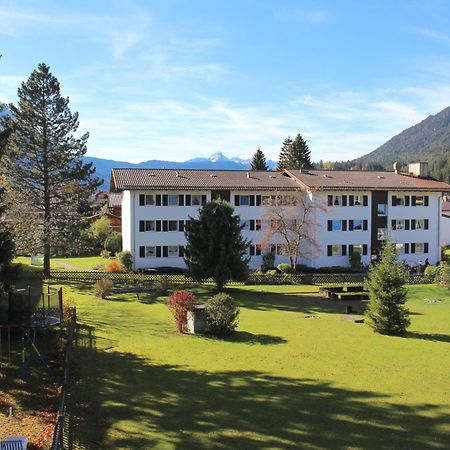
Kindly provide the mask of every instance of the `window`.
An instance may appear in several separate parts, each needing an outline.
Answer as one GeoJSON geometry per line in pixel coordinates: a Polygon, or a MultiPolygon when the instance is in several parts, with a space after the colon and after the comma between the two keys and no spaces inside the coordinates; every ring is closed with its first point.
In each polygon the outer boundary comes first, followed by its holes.
{"type": "Polygon", "coordinates": [[[399,255],[404,254],[405,252],[405,244],[401,243],[397,243],[395,244],[396,254],[399,255]]]}
{"type": "Polygon", "coordinates": [[[269,205],[271,204],[270,199],[271,198],[267,195],[262,195],[261,197],[261,201],[262,205],[269,205]]]}
{"type": "Polygon", "coordinates": [[[139,197],[139,205],[142,206],[148,206],[155,205],[155,195],[151,194],[140,194],[139,197]]]}
{"type": "Polygon", "coordinates": [[[240,223],[242,230],[249,230],[250,226],[250,221],[248,220],[240,220],[240,223]]]}
{"type": "Polygon", "coordinates": [[[169,195],[168,198],[168,205],[171,206],[178,206],[179,202],[179,196],[177,195],[169,195]]]}
{"type": "Polygon", "coordinates": [[[353,252],[362,255],[363,253],[363,244],[353,244],[352,249],[353,252]]]}
{"type": "Polygon", "coordinates": [[[398,197],[393,197],[393,206],[405,206],[405,197],[403,196],[396,196],[398,197]]]}
{"type": "Polygon", "coordinates": [[[249,196],[247,195],[243,195],[239,196],[240,198],[240,205],[243,206],[248,206],[249,204],[249,196]]]}
{"type": "Polygon", "coordinates": [[[405,230],[405,220],[402,219],[400,220],[397,219],[392,221],[392,230],[405,230]]]}
{"type": "Polygon", "coordinates": [[[385,228],[378,228],[377,231],[377,239],[380,240],[385,240],[387,236],[387,229],[385,228]]]}
{"type": "Polygon", "coordinates": [[[255,247],[255,254],[257,255],[261,255],[261,244],[256,244],[255,247]]]}
{"type": "Polygon", "coordinates": [[[353,223],[353,230],[356,231],[362,231],[363,227],[363,220],[354,220],[353,223]]]}
{"type": "Polygon", "coordinates": [[[145,257],[148,258],[152,258],[156,257],[156,247],[154,246],[145,246],[145,257]]]}
{"type": "Polygon", "coordinates": [[[282,244],[276,244],[275,248],[276,254],[277,255],[282,256],[280,255],[284,255],[284,245],[282,244]]]}
{"type": "Polygon", "coordinates": [[[197,206],[201,205],[202,199],[201,200],[201,195],[196,194],[191,196],[191,205],[193,206],[197,206]]]}
{"type": "Polygon", "coordinates": [[[355,195],[354,198],[354,206],[362,206],[363,204],[363,200],[361,195],[355,195]]]}
{"type": "Polygon", "coordinates": [[[340,245],[332,245],[331,248],[331,256],[341,256],[342,252],[342,246],[340,245]]]}
{"type": "Polygon", "coordinates": [[[415,199],[415,206],[424,206],[424,197],[422,196],[416,196],[415,199]]]}
{"type": "Polygon", "coordinates": [[[179,251],[178,246],[168,246],[168,257],[178,257],[179,255],[179,251]]]}
{"type": "Polygon", "coordinates": [[[145,231],[155,231],[155,221],[153,220],[149,221],[145,221],[145,231]]]}
{"type": "Polygon", "coordinates": [[[342,221],[340,220],[333,220],[332,223],[332,231],[341,231],[342,227],[342,221]]]}
{"type": "Polygon", "coordinates": [[[415,222],[415,228],[416,230],[421,229],[425,229],[425,220],[423,219],[416,219],[415,222]]]}
{"type": "Polygon", "coordinates": [[[255,220],[255,230],[257,230],[257,231],[261,230],[261,221],[262,220],[259,219],[255,220]]]}
{"type": "Polygon", "coordinates": [[[168,231],[178,231],[178,221],[174,220],[169,220],[168,223],[168,231]]]}
{"type": "Polygon", "coordinates": [[[377,207],[377,214],[380,216],[385,216],[387,212],[387,205],[385,204],[378,204],[377,207]]]}

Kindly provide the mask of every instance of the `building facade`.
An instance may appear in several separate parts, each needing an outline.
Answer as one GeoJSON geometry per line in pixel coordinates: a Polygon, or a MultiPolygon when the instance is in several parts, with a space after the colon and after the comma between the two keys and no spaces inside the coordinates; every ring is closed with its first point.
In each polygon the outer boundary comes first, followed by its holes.
{"type": "Polygon", "coordinates": [[[280,230],[279,222],[299,224],[304,219],[304,226],[296,229],[303,234],[298,262],[311,267],[348,266],[351,252],[360,252],[362,264],[368,264],[376,256],[384,240],[389,237],[395,244],[399,258],[411,265],[423,263],[426,259],[433,264],[440,260],[440,223],[442,194],[450,190],[450,185],[427,178],[418,173],[310,170],[306,171],[262,172],[155,169],[113,169],[111,179],[111,192],[121,193],[123,249],[132,252],[135,269],[166,267],[185,268],[183,253],[186,243],[184,228],[187,221],[198,216],[198,211],[204,204],[217,198],[230,202],[241,219],[242,233],[251,243],[248,249],[251,268],[260,268],[264,252],[273,251],[276,256],[275,265],[289,260],[286,241],[280,230]]]}

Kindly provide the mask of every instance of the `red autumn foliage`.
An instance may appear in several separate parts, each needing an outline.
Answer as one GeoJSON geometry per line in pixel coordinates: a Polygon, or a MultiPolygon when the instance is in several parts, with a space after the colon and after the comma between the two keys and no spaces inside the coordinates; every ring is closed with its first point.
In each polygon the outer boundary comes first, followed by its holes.
{"type": "Polygon", "coordinates": [[[196,299],[195,295],[193,293],[186,291],[175,291],[169,298],[167,301],[167,305],[171,311],[175,319],[178,331],[181,332],[186,332],[187,317],[188,310],[191,310],[195,303],[196,299]]]}

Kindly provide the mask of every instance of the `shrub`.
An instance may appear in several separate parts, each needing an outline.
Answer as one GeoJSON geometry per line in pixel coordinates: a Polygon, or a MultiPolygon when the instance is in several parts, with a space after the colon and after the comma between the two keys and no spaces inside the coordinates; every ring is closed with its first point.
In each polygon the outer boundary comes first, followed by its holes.
{"type": "Polygon", "coordinates": [[[170,288],[170,284],[166,276],[158,276],[155,280],[154,285],[155,291],[158,296],[160,296],[167,295],[170,288]]]}
{"type": "Polygon", "coordinates": [[[111,254],[111,252],[105,249],[103,249],[100,253],[100,255],[101,257],[106,259],[110,258],[111,254]]]}
{"type": "Polygon", "coordinates": [[[429,278],[431,282],[439,282],[440,274],[440,267],[439,265],[435,266],[429,265],[431,266],[427,266],[424,271],[424,275],[429,278]]]}
{"type": "Polygon", "coordinates": [[[120,263],[125,270],[125,271],[130,272],[132,271],[133,262],[133,258],[131,252],[129,251],[122,251],[117,254],[117,258],[120,263]]]}
{"type": "Polygon", "coordinates": [[[289,273],[291,272],[291,268],[289,264],[287,263],[280,263],[279,265],[278,263],[277,269],[281,272],[285,273],[289,273]]]}
{"type": "Polygon", "coordinates": [[[360,270],[362,266],[361,261],[361,255],[359,252],[353,251],[349,253],[349,260],[350,268],[355,271],[356,271],[360,270]]]}
{"type": "Polygon", "coordinates": [[[186,331],[187,319],[187,313],[191,310],[195,303],[196,299],[195,295],[190,292],[186,291],[175,291],[169,298],[166,303],[168,307],[171,311],[175,319],[178,331],[182,332],[186,331]]]}
{"type": "Polygon", "coordinates": [[[440,265],[439,284],[445,287],[450,288],[450,266],[448,263],[444,263],[440,265]]]}
{"type": "Polygon", "coordinates": [[[117,232],[112,232],[106,239],[104,242],[104,248],[113,254],[114,254],[118,253],[121,249],[122,245],[122,237],[121,233],[117,232]]]}
{"type": "Polygon", "coordinates": [[[262,263],[261,270],[266,271],[273,268],[274,266],[275,258],[276,256],[274,251],[269,251],[271,252],[264,253],[262,257],[262,263]]]}
{"type": "Polygon", "coordinates": [[[277,275],[278,273],[279,272],[275,269],[271,270],[267,270],[266,275],[271,276],[277,275]]]}
{"type": "Polygon", "coordinates": [[[220,336],[232,333],[237,325],[239,312],[239,308],[229,294],[219,293],[210,299],[205,305],[205,311],[208,330],[214,335],[220,336]]]}
{"type": "Polygon", "coordinates": [[[114,260],[107,264],[106,263],[105,269],[109,272],[114,272],[119,273],[123,271],[122,266],[116,261],[114,260]]]}
{"type": "Polygon", "coordinates": [[[106,299],[109,294],[111,293],[113,286],[113,281],[108,279],[100,279],[95,282],[94,287],[94,291],[97,296],[103,298],[101,299],[106,299]]]}

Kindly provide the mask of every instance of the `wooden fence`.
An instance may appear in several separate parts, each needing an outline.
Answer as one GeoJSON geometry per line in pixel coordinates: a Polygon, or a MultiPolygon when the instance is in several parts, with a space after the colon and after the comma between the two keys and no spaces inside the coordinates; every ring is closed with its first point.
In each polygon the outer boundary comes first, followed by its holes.
{"type": "Polygon", "coordinates": [[[70,373],[71,359],[77,324],[77,317],[76,308],[73,307],[68,328],[68,335],[65,347],[63,366],[64,371],[61,388],[61,393],[56,422],[53,437],[51,450],[63,450],[68,447],[66,444],[68,439],[67,433],[67,405],[69,398],[70,373]]]}
{"type": "MultiPolygon", "coordinates": [[[[248,278],[245,282],[230,281],[227,285],[260,284],[276,285],[291,284],[309,284],[318,285],[341,284],[359,284],[364,282],[367,276],[367,273],[316,273],[284,274],[280,273],[275,275],[259,274],[250,274],[248,278]]],[[[190,276],[182,274],[131,273],[124,273],[92,271],[83,271],[51,270],[51,278],[56,280],[79,281],[95,281],[101,279],[109,279],[121,283],[131,284],[152,283],[163,276],[170,284],[179,285],[191,284],[195,282],[190,276]]],[[[406,281],[410,284],[423,284],[432,283],[432,278],[424,275],[410,275],[406,281]]],[[[212,279],[206,279],[201,281],[202,284],[211,285],[215,283],[212,279]]]]}

